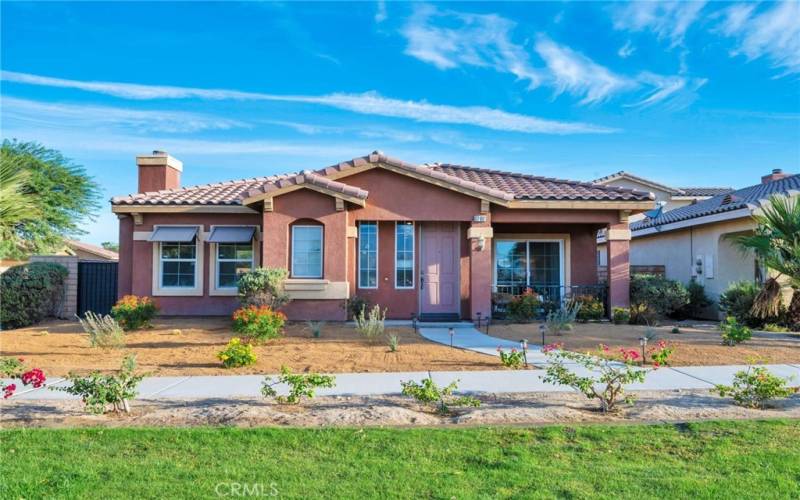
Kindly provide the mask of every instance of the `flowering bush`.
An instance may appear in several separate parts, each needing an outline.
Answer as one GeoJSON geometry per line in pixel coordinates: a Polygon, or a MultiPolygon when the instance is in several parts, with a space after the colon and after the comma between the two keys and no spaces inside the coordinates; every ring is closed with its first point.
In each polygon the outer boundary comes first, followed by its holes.
{"type": "Polygon", "coordinates": [[[136,364],[136,359],[134,355],[129,355],[124,358],[120,370],[115,374],[104,375],[97,371],[93,372],[87,377],[70,374],[67,378],[72,384],[67,387],[55,387],[50,389],[62,391],[75,395],[81,396],[82,401],[89,412],[99,414],[104,413],[110,404],[114,412],[124,411],[126,413],[130,411],[129,400],[136,398],[138,385],[144,377],[144,374],[135,374],[136,364]]]}
{"type": "Polygon", "coordinates": [[[613,323],[617,325],[622,324],[629,324],[631,317],[630,312],[627,308],[615,307],[613,309],[613,323]]]}
{"type": "Polygon", "coordinates": [[[769,400],[777,398],[785,398],[796,392],[796,389],[786,387],[787,380],[772,374],[767,368],[750,366],[746,369],[735,373],[732,386],[718,385],[713,389],[723,397],[731,395],[737,405],[753,408],[764,409],[769,400]]]}
{"type": "Polygon", "coordinates": [[[634,400],[632,396],[626,396],[624,390],[625,385],[636,382],[644,382],[646,371],[633,365],[634,357],[629,350],[625,364],[612,360],[607,346],[601,346],[594,354],[565,351],[560,344],[551,344],[544,347],[543,351],[550,359],[545,375],[542,379],[548,383],[568,386],[578,390],[590,399],[599,399],[602,412],[606,413],[616,410],[619,402],[623,401],[630,404],[634,400]],[[569,364],[576,364],[588,370],[589,374],[581,377],[566,366],[569,364]]]}
{"type": "Polygon", "coordinates": [[[660,340],[655,347],[650,349],[649,352],[651,358],[653,362],[653,366],[657,368],[661,366],[669,366],[669,358],[671,357],[675,350],[674,346],[669,344],[664,340],[660,340]]]}
{"type": "Polygon", "coordinates": [[[729,316],[719,324],[724,345],[733,346],[750,339],[752,335],[751,329],[739,323],[736,318],[732,316],[729,316]]]}
{"type": "Polygon", "coordinates": [[[224,349],[217,354],[218,359],[220,360],[225,368],[233,368],[247,366],[255,363],[257,359],[252,346],[248,343],[242,343],[241,339],[237,337],[233,337],[224,349]]]}
{"type": "Polygon", "coordinates": [[[151,322],[158,310],[157,304],[149,297],[140,297],[133,295],[126,295],[119,300],[111,309],[111,316],[122,326],[124,330],[135,330],[151,326],[151,322]]]}
{"type": "Polygon", "coordinates": [[[236,310],[233,315],[233,331],[244,335],[248,338],[260,342],[279,337],[282,333],[286,318],[282,312],[273,311],[270,307],[265,305],[259,306],[252,305],[236,310]]]}
{"type": "Polygon", "coordinates": [[[499,354],[502,364],[507,367],[514,369],[518,369],[522,368],[525,363],[525,357],[524,352],[518,350],[513,347],[508,353],[503,351],[502,348],[498,347],[497,351],[499,354]]]}
{"type": "Polygon", "coordinates": [[[585,322],[592,320],[599,320],[603,318],[605,314],[605,308],[603,303],[599,298],[592,295],[586,294],[577,296],[575,299],[580,305],[578,312],[576,317],[578,321],[585,322]]]}
{"type": "Polygon", "coordinates": [[[507,313],[509,318],[514,321],[529,321],[535,318],[542,307],[542,303],[540,295],[534,292],[531,288],[527,288],[522,295],[515,296],[510,300],[506,306],[507,313]]]}
{"type": "Polygon", "coordinates": [[[303,396],[310,399],[314,397],[316,388],[321,387],[330,388],[335,386],[335,377],[326,375],[321,375],[316,373],[302,374],[292,374],[291,370],[285,366],[281,366],[281,375],[274,382],[271,377],[266,377],[262,385],[261,393],[266,397],[274,397],[280,404],[297,404],[303,396]],[[274,386],[281,383],[289,385],[289,392],[288,396],[278,396],[274,386]]]}
{"type": "MultiPolygon", "coordinates": [[[[634,349],[627,349],[623,347],[619,347],[619,351],[623,360],[627,364],[631,364],[640,362],[640,356],[639,352],[634,349]]],[[[604,352],[608,351],[604,347],[604,352]]]]}
{"type": "MultiPolygon", "coordinates": [[[[34,368],[26,372],[23,372],[24,366],[24,358],[0,357],[0,377],[5,378],[17,378],[21,379],[23,385],[27,386],[29,385],[38,388],[42,387],[46,380],[46,378],[42,370],[38,368],[34,368]]],[[[3,393],[3,399],[7,399],[12,396],[17,389],[17,385],[13,383],[7,385],[0,380],[0,389],[3,393]]]]}
{"type": "Polygon", "coordinates": [[[416,400],[421,403],[434,405],[438,413],[446,415],[451,413],[451,407],[456,406],[467,406],[476,407],[480,406],[480,401],[476,398],[469,396],[454,396],[453,393],[457,388],[458,379],[447,386],[442,388],[438,387],[430,376],[419,383],[412,381],[401,381],[402,391],[403,395],[412,397],[416,400]]]}

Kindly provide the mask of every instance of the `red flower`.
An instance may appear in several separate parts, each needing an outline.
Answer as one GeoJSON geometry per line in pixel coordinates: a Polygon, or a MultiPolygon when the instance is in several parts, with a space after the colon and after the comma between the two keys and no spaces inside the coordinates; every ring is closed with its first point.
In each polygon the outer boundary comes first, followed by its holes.
{"type": "Polygon", "coordinates": [[[46,380],[46,378],[42,370],[38,368],[33,369],[24,373],[21,378],[24,385],[31,385],[35,388],[39,388],[43,385],[46,380]]]}
{"type": "Polygon", "coordinates": [[[562,346],[562,344],[557,343],[554,343],[543,346],[542,350],[544,353],[548,353],[556,350],[560,350],[562,346]]]}
{"type": "Polygon", "coordinates": [[[24,362],[24,358],[20,357],[18,359],[19,362],[24,362]]]}
{"type": "Polygon", "coordinates": [[[2,398],[7,399],[12,396],[16,389],[16,385],[14,384],[9,384],[3,388],[4,394],[2,398]]]}

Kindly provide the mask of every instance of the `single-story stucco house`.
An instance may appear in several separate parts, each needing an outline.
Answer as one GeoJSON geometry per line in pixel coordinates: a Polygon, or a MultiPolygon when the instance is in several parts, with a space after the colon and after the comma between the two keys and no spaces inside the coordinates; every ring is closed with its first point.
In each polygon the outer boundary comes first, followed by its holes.
{"type": "Polygon", "coordinates": [[[697,203],[665,212],[653,218],[646,218],[630,224],[632,235],[630,265],[643,266],[664,265],[666,277],[686,283],[693,279],[704,285],[707,295],[716,301],[731,283],[738,281],[763,281],[767,271],[760,266],[752,253],[742,253],[730,236],[750,233],[756,228],[752,217],[768,200],[771,195],[798,197],[800,193],[800,175],[790,175],[776,169],[771,174],[763,176],[760,183],[713,197],[697,203]]]}
{"type": "Polygon", "coordinates": [[[236,272],[258,266],[287,268],[291,276],[284,285],[294,300],[285,308],[290,319],[345,320],[344,300],[357,295],[388,308],[388,318],[471,319],[491,316],[493,291],[519,293],[527,287],[555,289],[562,296],[582,286],[597,287],[596,236],[598,229],[607,228],[610,269],[606,299],[612,307],[629,305],[629,216],[654,207],[652,193],[450,164],[414,165],[377,152],[319,170],[180,188],[181,162],[158,150],[151,155],[137,157],[139,193],[112,198],[112,210],[119,216],[119,294],[154,295],[166,315],[227,315],[237,307],[236,272]]]}

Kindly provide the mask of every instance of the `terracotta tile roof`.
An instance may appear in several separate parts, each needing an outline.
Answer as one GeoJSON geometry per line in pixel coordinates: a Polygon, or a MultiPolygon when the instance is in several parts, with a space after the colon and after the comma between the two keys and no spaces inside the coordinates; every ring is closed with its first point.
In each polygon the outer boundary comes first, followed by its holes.
{"type": "Polygon", "coordinates": [[[111,201],[112,205],[182,205],[240,205],[244,198],[301,183],[309,183],[362,199],[369,195],[366,191],[339,181],[328,179],[330,175],[370,164],[382,163],[409,173],[444,182],[500,200],[589,200],[646,201],[654,199],[650,193],[625,188],[599,185],[530,175],[449,164],[417,165],[401,161],[376,151],[369,155],[314,171],[306,171],[275,176],[248,179],[115,197],[111,201]]]}
{"type": "Polygon", "coordinates": [[[73,250],[78,250],[93,254],[107,260],[119,260],[119,255],[118,253],[99,246],[76,240],[66,240],[65,242],[67,246],[73,250]]]}
{"type": "Polygon", "coordinates": [[[764,184],[758,184],[723,194],[689,205],[664,212],[658,217],[651,219],[647,218],[631,224],[631,231],[636,231],[648,228],[676,222],[685,221],[697,218],[731,211],[747,207],[754,208],[774,194],[792,194],[796,195],[800,193],[800,175],[794,175],[764,184]]]}
{"type": "Polygon", "coordinates": [[[715,196],[721,194],[725,194],[733,191],[733,188],[729,187],[682,187],[678,188],[683,196],[696,196],[700,197],[709,196],[715,196]]]}
{"type": "Polygon", "coordinates": [[[363,200],[367,198],[369,193],[361,188],[332,180],[308,170],[299,174],[283,178],[273,182],[267,182],[258,187],[247,192],[247,196],[253,196],[278,190],[295,185],[310,184],[349,196],[358,198],[363,200]]]}
{"type": "Polygon", "coordinates": [[[620,171],[592,181],[595,184],[605,184],[612,181],[625,178],[667,192],[674,196],[693,196],[700,197],[713,196],[730,192],[734,189],[727,187],[673,187],[644,178],[625,171],[620,171]]]}
{"type": "Polygon", "coordinates": [[[248,191],[259,188],[266,183],[271,183],[297,174],[280,175],[229,181],[154,192],[139,193],[113,197],[111,201],[112,205],[241,205],[241,200],[248,191]]]}
{"type": "Polygon", "coordinates": [[[448,164],[436,164],[429,167],[445,174],[478,183],[512,194],[515,199],[530,200],[626,200],[645,201],[654,199],[650,193],[626,188],[610,186],[529,175],[525,174],[448,164]]]}

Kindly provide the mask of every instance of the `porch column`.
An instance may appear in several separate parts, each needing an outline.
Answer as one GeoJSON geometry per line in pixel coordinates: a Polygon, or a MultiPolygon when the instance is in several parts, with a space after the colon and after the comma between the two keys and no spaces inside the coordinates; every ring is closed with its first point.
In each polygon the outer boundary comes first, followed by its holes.
{"type": "Polygon", "coordinates": [[[491,314],[492,258],[492,246],[493,230],[491,226],[491,214],[487,211],[473,221],[467,235],[470,242],[470,310],[471,320],[477,318],[477,313],[481,313],[482,318],[489,318],[491,314]]]}
{"type": "Polygon", "coordinates": [[[608,289],[609,317],[613,314],[613,307],[629,308],[630,304],[630,270],[629,259],[631,234],[628,225],[627,217],[625,220],[615,224],[609,224],[607,234],[608,289]]]}

